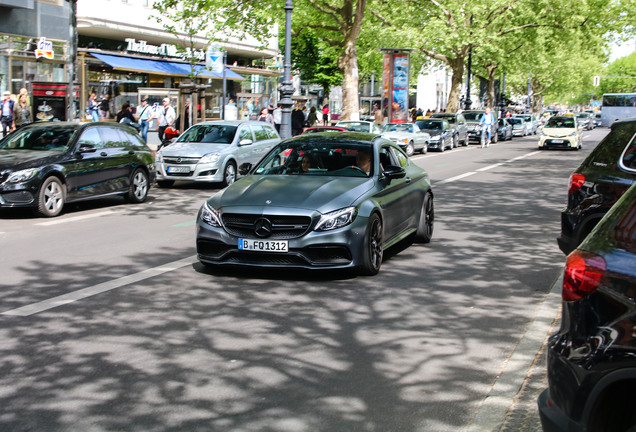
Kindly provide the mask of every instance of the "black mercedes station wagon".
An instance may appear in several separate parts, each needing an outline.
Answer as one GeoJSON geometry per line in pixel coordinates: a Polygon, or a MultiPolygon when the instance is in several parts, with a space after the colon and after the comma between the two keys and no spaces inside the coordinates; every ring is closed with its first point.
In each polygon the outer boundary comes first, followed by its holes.
{"type": "Polygon", "coordinates": [[[154,154],[135,130],[128,126],[117,123],[38,122],[24,127],[4,138],[0,143],[0,208],[31,207],[41,216],[50,217],[59,215],[66,203],[114,195],[123,195],[128,201],[137,203],[145,201],[151,184],[155,179],[154,154]]]}

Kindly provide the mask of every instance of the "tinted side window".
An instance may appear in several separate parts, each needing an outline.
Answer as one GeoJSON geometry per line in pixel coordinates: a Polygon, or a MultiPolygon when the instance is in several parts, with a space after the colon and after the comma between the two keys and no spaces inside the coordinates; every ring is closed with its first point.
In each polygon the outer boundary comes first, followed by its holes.
{"type": "Polygon", "coordinates": [[[107,127],[103,127],[98,129],[101,136],[104,149],[105,148],[116,148],[121,147],[122,143],[121,142],[121,137],[118,130],[115,128],[107,127]]]}
{"type": "Polygon", "coordinates": [[[601,166],[616,167],[621,155],[628,145],[633,139],[636,132],[636,122],[629,122],[614,126],[611,131],[597,146],[586,159],[583,164],[586,166],[592,165],[597,167],[601,166]]]}
{"type": "Polygon", "coordinates": [[[255,140],[258,141],[266,140],[268,139],[268,135],[264,128],[261,126],[252,126],[253,132],[254,132],[255,140]]]}
{"type": "Polygon", "coordinates": [[[89,145],[93,146],[97,149],[101,149],[105,147],[102,141],[102,139],[97,128],[92,127],[85,130],[82,134],[79,139],[79,145],[89,145]]]}
{"type": "Polygon", "coordinates": [[[145,150],[146,147],[138,134],[132,134],[127,131],[123,130],[119,130],[123,143],[124,147],[139,150],[145,150]]]}
{"type": "Polygon", "coordinates": [[[632,138],[630,143],[625,149],[622,156],[621,162],[624,168],[632,172],[636,173],[636,133],[632,138]]]}

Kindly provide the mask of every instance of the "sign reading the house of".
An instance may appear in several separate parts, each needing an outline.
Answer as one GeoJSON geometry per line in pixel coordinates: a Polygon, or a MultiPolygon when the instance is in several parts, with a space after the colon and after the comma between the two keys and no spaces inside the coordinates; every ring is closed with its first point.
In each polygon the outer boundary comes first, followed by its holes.
{"type": "Polygon", "coordinates": [[[135,52],[139,53],[186,59],[193,57],[201,61],[205,60],[205,51],[196,49],[193,50],[189,47],[184,50],[180,50],[177,46],[169,44],[161,44],[160,46],[148,44],[147,42],[142,40],[138,41],[133,38],[128,38],[124,40],[127,42],[127,46],[126,50],[130,52],[135,52]]]}

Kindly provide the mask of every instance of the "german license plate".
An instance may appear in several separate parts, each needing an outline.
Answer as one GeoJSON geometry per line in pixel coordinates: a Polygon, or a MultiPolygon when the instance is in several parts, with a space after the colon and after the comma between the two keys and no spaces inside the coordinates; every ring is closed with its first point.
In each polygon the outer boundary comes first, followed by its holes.
{"type": "Polygon", "coordinates": [[[560,144],[564,143],[564,140],[557,139],[553,139],[552,142],[552,143],[556,144],[560,144]]]}
{"type": "Polygon", "coordinates": [[[168,166],[167,169],[167,173],[188,173],[190,172],[190,168],[186,166],[168,166]]]}
{"type": "Polygon", "coordinates": [[[238,244],[238,250],[256,251],[277,252],[283,253],[288,252],[288,241],[271,241],[248,239],[239,239],[238,244]]]}

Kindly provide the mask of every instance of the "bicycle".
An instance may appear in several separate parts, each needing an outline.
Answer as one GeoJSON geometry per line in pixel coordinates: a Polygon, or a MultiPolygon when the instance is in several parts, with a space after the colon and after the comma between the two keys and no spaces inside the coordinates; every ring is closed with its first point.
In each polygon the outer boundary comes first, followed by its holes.
{"type": "Polygon", "coordinates": [[[481,148],[488,147],[489,144],[491,139],[491,130],[490,125],[483,124],[482,128],[481,137],[481,148]]]}

